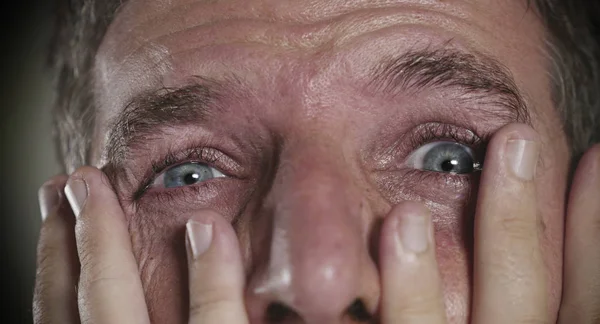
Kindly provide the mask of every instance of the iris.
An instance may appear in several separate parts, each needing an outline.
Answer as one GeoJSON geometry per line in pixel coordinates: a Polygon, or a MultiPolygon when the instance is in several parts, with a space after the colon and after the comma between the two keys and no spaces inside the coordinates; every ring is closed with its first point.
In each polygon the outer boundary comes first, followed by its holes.
{"type": "Polygon", "coordinates": [[[474,152],[467,146],[454,142],[443,142],[435,142],[427,144],[417,149],[409,158],[407,164],[415,168],[424,170],[457,174],[464,174],[474,172],[479,164],[476,160],[474,152]]]}
{"type": "Polygon", "coordinates": [[[169,168],[155,180],[155,184],[163,186],[167,188],[187,186],[219,177],[224,177],[224,174],[214,168],[203,163],[195,162],[188,162],[169,168]]]}

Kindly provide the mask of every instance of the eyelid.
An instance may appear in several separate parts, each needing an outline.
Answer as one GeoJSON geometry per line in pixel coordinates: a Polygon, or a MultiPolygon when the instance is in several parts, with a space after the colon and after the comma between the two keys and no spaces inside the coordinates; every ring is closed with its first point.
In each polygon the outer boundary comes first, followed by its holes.
{"type": "Polygon", "coordinates": [[[466,150],[473,159],[473,172],[481,171],[482,167],[480,162],[475,151],[470,147],[464,144],[452,141],[439,141],[431,142],[419,147],[409,155],[409,156],[405,161],[405,166],[416,169],[424,170],[423,161],[425,157],[429,152],[429,150],[437,146],[446,144],[457,145],[461,147],[461,149],[466,150]]]}
{"type": "Polygon", "coordinates": [[[150,168],[146,173],[138,188],[133,195],[133,201],[138,200],[144,195],[146,191],[150,189],[156,177],[170,168],[189,162],[195,162],[205,164],[216,169],[220,172],[229,177],[243,178],[245,176],[241,172],[241,167],[237,162],[224,153],[217,149],[211,147],[201,146],[190,146],[189,148],[178,151],[170,151],[165,154],[163,158],[153,161],[150,168]]]}
{"type": "MultiPolygon", "coordinates": [[[[166,168],[156,176],[148,188],[162,188],[158,185],[163,183],[165,175],[168,171],[186,164],[194,163],[198,164],[202,164],[212,169],[213,174],[215,178],[228,177],[217,168],[210,165],[204,162],[200,161],[191,160],[173,165],[166,168]]],[[[168,189],[163,186],[162,189],[168,189]]],[[[210,180],[205,180],[205,182],[210,180]]]]}
{"type": "Polygon", "coordinates": [[[491,135],[487,134],[479,135],[467,126],[435,122],[426,122],[415,126],[408,130],[397,135],[397,140],[387,147],[383,146],[379,147],[372,153],[371,157],[375,159],[375,171],[398,171],[402,169],[413,169],[406,167],[409,157],[419,148],[430,143],[443,141],[461,144],[471,149],[475,154],[476,159],[482,163],[486,145],[491,135]]]}
{"type": "Polygon", "coordinates": [[[464,148],[468,150],[471,155],[474,156],[474,152],[467,146],[456,142],[450,141],[437,141],[431,142],[426,144],[419,147],[410,154],[407,158],[404,163],[405,166],[417,169],[421,169],[424,167],[421,165],[423,159],[430,149],[436,146],[446,144],[451,144],[460,145],[464,148]]]}

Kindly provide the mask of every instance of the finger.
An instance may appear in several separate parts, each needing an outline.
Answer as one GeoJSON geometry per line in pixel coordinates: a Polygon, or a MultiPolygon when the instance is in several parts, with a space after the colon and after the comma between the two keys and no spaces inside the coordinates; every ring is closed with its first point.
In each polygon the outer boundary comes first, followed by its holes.
{"type": "Polygon", "coordinates": [[[382,324],[400,323],[407,324],[429,324],[446,323],[441,283],[435,252],[435,245],[433,241],[433,232],[430,213],[424,205],[414,202],[404,202],[394,207],[384,222],[381,235],[380,254],[382,277],[382,324]]]}
{"type": "Polygon", "coordinates": [[[600,170],[600,144],[597,144],[586,153],[580,162],[574,177],[568,204],[565,238],[564,281],[563,298],[559,316],[559,323],[600,323],[600,170]]]}
{"type": "Polygon", "coordinates": [[[489,144],[479,190],[475,221],[473,321],[478,324],[509,323],[547,323],[547,308],[546,273],[541,251],[540,241],[541,231],[536,206],[534,177],[539,153],[539,146],[536,133],[527,125],[514,124],[505,127],[496,134],[489,144]]]}
{"type": "Polygon", "coordinates": [[[77,170],[68,180],[65,193],[77,219],[75,231],[79,258],[81,265],[81,272],[79,286],[79,307],[82,323],[149,323],[149,319],[137,266],[132,251],[130,238],[124,215],[117,198],[104,174],[96,168],[84,167],[77,170]]]}
{"type": "Polygon", "coordinates": [[[48,324],[59,323],[72,324],[79,323],[79,315],[77,309],[77,296],[76,287],[79,276],[79,265],[75,243],[74,231],[75,219],[62,192],[67,179],[66,175],[60,175],[46,182],[39,190],[39,198],[42,217],[42,225],[38,244],[37,261],[37,270],[33,304],[34,323],[41,324],[48,324]]]}
{"type": "Polygon", "coordinates": [[[235,232],[229,223],[221,216],[212,211],[202,211],[186,224],[186,244],[188,251],[189,281],[190,287],[190,324],[216,324],[220,323],[243,324],[248,323],[243,297],[244,285],[244,275],[239,246],[235,232]]]}

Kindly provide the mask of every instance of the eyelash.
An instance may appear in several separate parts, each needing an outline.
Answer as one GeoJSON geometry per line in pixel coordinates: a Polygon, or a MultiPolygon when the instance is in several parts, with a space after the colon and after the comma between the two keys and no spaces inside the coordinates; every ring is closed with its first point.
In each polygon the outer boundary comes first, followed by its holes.
{"type": "MultiPolygon", "coordinates": [[[[396,152],[403,153],[395,156],[402,156],[406,158],[413,151],[422,146],[432,142],[447,140],[456,142],[469,147],[475,152],[475,159],[482,167],[484,153],[491,134],[484,134],[480,136],[465,128],[449,124],[439,123],[430,123],[418,126],[416,130],[412,130],[408,140],[406,152],[396,152]]],[[[454,174],[415,169],[403,169],[404,177],[411,177],[415,178],[419,181],[430,181],[432,180],[446,183],[450,180],[456,185],[463,185],[467,184],[471,181],[473,173],[469,174],[454,174]]]]}
{"type": "MultiPolygon", "coordinates": [[[[219,170],[229,176],[232,170],[231,164],[227,165],[225,155],[218,150],[208,147],[196,147],[194,146],[182,151],[169,151],[161,160],[153,161],[151,164],[151,171],[143,177],[143,181],[138,190],[134,193],[133,198],[134,202],[138,200],[146,193],[156,176],[167,169],[187,162],[199,162],[213,167],[217,167],[219,170]]],[[[176,188],[169,190],[164,193],[175,194],[176,188]]]]}
{"type": "MultiPolygon", "coordinates": [[[[231,165],[225,162],[226,158],[225,154],[213,148],[204,146],[192,146],[182,151],[170,151],[161,159],[152,162],[150,170],[143,178],[141,184],[132,197],[132,201],[137,201],[147,192],[155,177],[167,169],[191,161],[203,163],[218,168],[222,172],[229,176],[233,169],[231,165]]],[[[488,140],[489,136],[478,136],[465,128],[443,123],[427,123],[412,130],[408,140],[408,147],[407,152],[395,152],[394,156],[407,156],[411,152],[424,145],[435,141],[450,140],[468,146],[475,151],[478,159],[482,164],[483,160],[478,158],[488,140]]],[[[410,169],[405,172],[405,176],[411,176],[418,177],[421,181],[433,177],[437,180],[446,180],[451,176],[460,182],[469,180],[468,175],[464,175],[433,172],[425,170],[410,169]]],[[[190,186],[166,190],[162,193],[167,201],[184,193],[189,193],[190,187],[195,188],[194,194],[203,186],[190,186]]]]}
{"type": "Polygon", "coordinates": [[[416,131],[413,131],[409,139],[410,152],[416,149],[419,147],[434,141],[449,140],[468,146],[474,150],[478,150],[487,141],[488,137],[487,135],[479,136],[471,131],[464,128],[448,124],[436,123],[428,123],[417,127],[416,131]]]}

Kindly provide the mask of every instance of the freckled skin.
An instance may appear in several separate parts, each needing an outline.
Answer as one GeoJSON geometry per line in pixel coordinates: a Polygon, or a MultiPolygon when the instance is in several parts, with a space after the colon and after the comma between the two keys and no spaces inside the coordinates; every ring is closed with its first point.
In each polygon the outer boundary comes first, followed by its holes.
{"type": "MultiPolygon", "coordinates": [[[[376,172],[378,145],[389,141],[415,126],[410,121],[427,109],[444,105],[444,98],[431,99],[432,106],[421,107],[425,98],[407,97],[395,103],[365,96],[361,90],[365,63],[407,49],[446,43],[491,55],[508,68],[532,109],[532,122],[542,139],[542,162],[538,170],[538,206],[545,228],[543,245],[550,276],[550,317],[556,316],[560,295],[563,210],[569,152],[551,101],[543,49],[543,27],[533,11],[526,11],[525,0],[415,1],[250,1],[130,0],[120,9],[97,54],[95,73],[99,107],[93,157],[97,166],[103,166],[104,141],[110,122],[134,95],[163,86],[182,86],[192,75],[221,76],[233,71],[251,85],[252,93],[231,103],[215,123],[174,129],[162,139],[152,141],[144,152],[133,153],[126,172],[132,179],[149,167],[144,161],[165,147],[187,146],[206,131],[225,142],[238,137],[245,153],[241,159],[246,178],[207,183],[191,194],[176,194],[162,199],[143,198],[134,204],[123,201],[129,220],[132,239],[153,321],[159,323],[183,322],[187,314],[187,294],[183,232],[185,221],[199,208],[213,208],[235,222],[247,271],[246,297],[251,323],[259,323],[269,302],[277,301],[294,308],[309,323],[331,323],[356,299],[361,298],[370,311],[377,309],[380,296],[376,240],[378,224],[394,204],[406,199],[424,201],[431,210],[436,228],[437,251],[445,292],[449,323],[467,323],[470,298],[470,245],[468,225],[476,188],[476,176],[464,184],[406,175],[401,182],[395,173],[376,172]]],[[[129,196],[134,189],[125,184],[117,186],[121,197],[129,196]]],[[[477,120],[465,121],[492,130],[500,126],[477,120]]]]}

